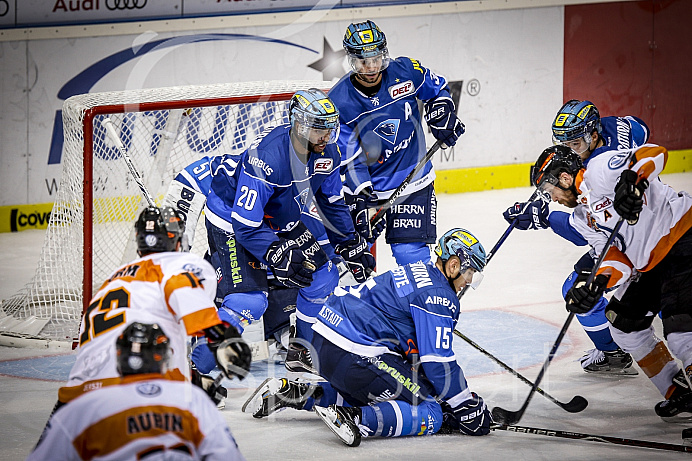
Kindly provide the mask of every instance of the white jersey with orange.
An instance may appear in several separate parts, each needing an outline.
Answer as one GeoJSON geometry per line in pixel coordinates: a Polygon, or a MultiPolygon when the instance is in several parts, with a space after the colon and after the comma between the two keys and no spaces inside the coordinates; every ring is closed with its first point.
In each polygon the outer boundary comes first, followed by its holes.
{"type": "Polygon", "coordinates": [[[161,375],[148,374],[123,377],[123,384],[111,386],[82,395],[58,410],[52,417],[40,442],[26,460],[136,460],[140,459],[211,460],[231,461],[244,459],[224,419],[204,391],[187,381],[176,381],[161,379],[161,375]]]}
{"type": "Polygon", "coordinates": [[[609,288],[628,279],[632,274],[634,269],[641,272],[649,271],[664,258],[670,249],[684,233],[692,227],[692,197],[686,192],[677,192],[657,177],[664,170],[669,154],[664,147],[648,144],[635,149],[613,151],[593,158],[584,172],[576,177],[576,186],[580,194],[580,201],[586,206],[584,219],[589,228],[608,231],[599,238],[601,248],[603,244],[602,236],[609,235],[620,217],[614,209],[613,202],[615,194],[614,189],[622,171],[629,168],[637,172],[640,178],[647,179],[650,184],[644,193],[644,205],[636,224],[631,225],[625,221],[622,226],[616,244],[610,248],[598,272],[610,275],[609,288]]]}
{"type": "Polygon", "coordinates": [[[210,264],[199,256],[189,253],[171,252],[149,254],[117,269],[94,296],[82,319],[79,335],[78,355],[70,373],[67,385],[59,391],[60,402],[67,402],[84,391],[110,383],[109,379],[120,379],[116,368],[115,341],[126,326],[134,322],[157,323],[169,338],[171,353],[169,363],[170,373],[180,375],[189,379],[189,366],[187,356],[187,335],[201,334],[205,329],[221,323],[213,301],[217,286],[215,272],[210,264]],[[100,384],[82,385],[93,381],[104,381],[100,384]]]}

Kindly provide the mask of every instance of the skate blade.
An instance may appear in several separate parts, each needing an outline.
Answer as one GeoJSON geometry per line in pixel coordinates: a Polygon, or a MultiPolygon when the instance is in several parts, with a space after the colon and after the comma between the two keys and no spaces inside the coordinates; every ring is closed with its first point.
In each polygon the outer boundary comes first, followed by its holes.
{"type": "Polygon", "coordinates": [[[669,417],[660,417],[664,422],[673,424],[678,423],[684,423],[686,424],[692,421],[692,413],[686,412],[682,412],[677,415],[669,417]]]}
{"type": "Polygon", "coordinates": [[[286,377],[289,381],[293,382],[314,383],[318,383],[327,381],[319,375],[308,372],[298,371],[290,371],[286,370],[286,377]]]}
{"type": "Polygon", "coordinates": [[[594,371],[585,369],[582,369],[587,373],[595,375],[604,376],[620,377],[625,376],[629,376],[633,377],[638,375],[640,373],[633,367],[617,370],[598,371],[594,371]]]}
{"type": "Polygon", "coordinates": [[[260,384],[246,401],[241,408],[241,411],[245,413],[250,413],[254,414],[261,408],[262,404],[262,395],[268,390],[270,390],[268,384],[271,381],[276,378],[271,377],[267,378],[260,384]]]}

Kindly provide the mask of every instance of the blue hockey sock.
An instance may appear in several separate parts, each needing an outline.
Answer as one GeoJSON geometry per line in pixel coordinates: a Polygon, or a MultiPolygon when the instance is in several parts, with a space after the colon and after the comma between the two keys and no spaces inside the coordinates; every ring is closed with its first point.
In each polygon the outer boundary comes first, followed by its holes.
{"type": "Polygon", "coordinates": [[[308,398],[303,409],[304,410],[311,411],[315,405],[326,407],[332,404],[344,405],[343,400],[335,389],[331,385],[330,383],[325,381],[317,384],[322,388],[321,391],[316,391],[312,396],[308,398]]]}
{"type": "Polygon", "coordinates": [[[361,407],[362,415],[360,424],[368,428],[371,436],[393,437],[413,435],[431,435],[438,431],[442,422],[442,409],[436,401],[426,401],[414,406],[404,401],[391,400],[377,404],[361,407]]]}
{"type": "Polygon", "coordinates": [[[268,305],[268,301],[266,293],[262,291],[250,291],[252,292],[232,293],[226,295],[219,310],[220,317],[225,321],[236,327],[241,334],[246,326],[260,318],[266,310],[268,305]]]}

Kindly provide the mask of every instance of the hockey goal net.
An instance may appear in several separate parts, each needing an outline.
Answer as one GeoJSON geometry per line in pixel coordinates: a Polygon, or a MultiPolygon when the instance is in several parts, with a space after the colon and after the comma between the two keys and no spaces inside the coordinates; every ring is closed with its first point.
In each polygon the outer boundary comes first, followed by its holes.
{"type": "MultiPolygon", "coordinates": [[[[91,296],[114,269],[136,257],[133,223],[141,209],[147,205],[125,162],[103,125],[104,118],[112,120],[126,149],[150,194],[161,204],[170,182],[181,169],[202,157],[241,151],[265,128],[288,122],[288,102],[295,91],[310,88],[329,89],[332,83],[316,81],[266,81],[137,90],[77,95],[66,100],[63,107],[64,140],[61,179],[35,275],[31,281],[13,297],[3,301],[0,322],[3,344],[66,347],[77,334],[82,313],[91,296]]],[[[199,219],[192,251],[202,255],[207,248],[204,219],[199,219]]]]}

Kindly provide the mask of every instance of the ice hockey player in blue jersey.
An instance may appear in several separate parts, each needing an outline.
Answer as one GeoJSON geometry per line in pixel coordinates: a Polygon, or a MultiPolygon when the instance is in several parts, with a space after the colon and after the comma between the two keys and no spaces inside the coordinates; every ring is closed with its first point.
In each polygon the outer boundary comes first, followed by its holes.
{"type": "Polygon", "coordinates": [[[418,106],[419,101],[423,102],[426,122],[435,138],[441,141],[443,148],[453,146],[464,131],[464,126],[456,116],[455,105],[450,95],[445,78],[422,66],[420,62],[406,57],[390,59],[385,35],[373,21],[349,24],[342,42],[352,70],[330,89],[329,95],[340,111],[341,130],[338,142],[342,154],[344,189],[357,232],[370,241],[374,241],[386,225],[386,239],[398,264],[402,265],[417,261],[430,262],[430,252],[427,245],[436,242],[436,200],[433,183],[435,177],[432,162],[428,161],[375,229],[371,229],[368,211],[390,196],[426,154],[424,130],[418,106]]]}
{"type": "MultiPolygon", "coordinates": [[[[276,127],[258,137],[242,155],[232,173],[227,169],[219,169],[213,179],[205,210],[209,245],[212,263],[217,269],[221,307],[231,314],[234,325],[241,329],[261,316],[267,308],[267,268],[285,286],[298,288],[296,334],[299,339],[309,342],[312,336],[311,326],[324,301],[338,284],[339,272],[301,219],[310,203],[314,203],[336,253],[343,257],[358,282],[365,281],[374,268],[375,261],[367,249],[367,242],[355,232],[347,206],[344,201],[339,171],[341,156],[335,140],[339,125],[339,111],[320,89],[300,90],[292,96],[289,107],[289,124],[276,127]]],[[[301,349],[301,356],[309,355],[308,349],[301,349]]]]}
{"type": "MultiPolygon", "coordinates": [[[[598,110],[592,102],[587,100],[582,101],[573,99],[566,102],[559,110],[552,124],[553,144],[568,146],[579,155],[585,165],[594,157],[609,151],[639,147],[648,141],[649,129],[641,119],[633,116],[618,117],[612,116],[601,118],[598,110]]],[[[609,323],[605,315],[607,300],[602,297],[593,310],[585,314],[577,314],[578,320],[595,346],[582,357],[581,363],[584,370],[591,373],[625,375],[636,375],[637,371],[632,366],[633,361],[631,356],[620,349],[614,340],[609,329],[609,323]]],[[[571,213],[560,211],[549,211],[548,202],[540,199],[530,204],[517,202],[503,213],[505,218],[509,223],[518,218],[517,228],[522,230],[551,228],[558,235],[579,246],[587,245],[587,241],[574,227],[570,222],[571,213]]],[[[562,288],[563,297],[577,281],[584,282],[595,261],[593,254],[589,251],[575,265],[574,270],[565,281],[562,288]]]]}
{"type": "Polygon", "coordinates": [[[444,233],[435,249],[437,260],[429,263],[417,262],[402,266],[351,287],[338,287],[320,311],[314,326],[315,365],[328,383],[312,385],[273,378],[255,393],[244,407],[250,407],[257,418],[287,407],[315,411],[346,445],[357,446],[363,436],[393,437],[455,431],[470,435],[487,435],[492,420],[483,399],[469,389],[452,347],[453,331],[458,321],[460,306],[457,295],[467,284],[476,289],[481,280],[486,258],[485,250],[476,237],[467,230],[456,228],[444,233]]]}

